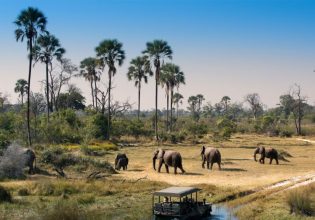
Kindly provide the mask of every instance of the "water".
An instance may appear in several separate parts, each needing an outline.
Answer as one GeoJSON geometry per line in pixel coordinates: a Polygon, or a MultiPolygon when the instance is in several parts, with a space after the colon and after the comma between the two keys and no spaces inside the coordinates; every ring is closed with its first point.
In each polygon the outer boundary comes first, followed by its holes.
{"type": "Polygon", "coordinates": [[[237,217],[233,215],[233,209],[230,209],[223,205],[212,205],[212,209],[211,216],[204,219],[202,220],[238,220],[237,217]]]}

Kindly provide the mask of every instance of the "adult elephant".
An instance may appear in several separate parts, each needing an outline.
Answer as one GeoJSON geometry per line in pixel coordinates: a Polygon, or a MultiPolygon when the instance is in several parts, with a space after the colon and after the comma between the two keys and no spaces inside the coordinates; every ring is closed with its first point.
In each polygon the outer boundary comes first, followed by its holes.
{"type": "Polygon", "coordinates": [[[128,163],[129,161],[127,156],[125,155],[127,154],[119,154],[121,153],[117,154],[116,158],[115,159],[115,169],[120,170],[122,168],[124,169],[122,170],[127,170],[128,163]]]}
{"type": "Polygon", "coordinates": [[[207,169],[211,168],[210,169],[212,170],[213,164],[216,163],[218,164],[219,168],[220,171],[221,169],[221,155],[218,149],[215,148],[202,146],[201,150],[202,164],[202,168],[205,168],[205,163],[207,163],[207,169]],[[210,168],[209,166],[210,164],[210,168]]]}
{"type": "Polygon", "coordinates": [[[165,164],[166,172],[169,173],[169,166],[174,167],[174,173],[177,174],[177,168],[179,168],[183,174],[186,171],[183,169],[182,162],[182,158],[179,152],[168,150],[159,149],[155,151],[153,155],[153,166],[154,170],[156,170],[156,166],[155,165],[157,159],[159,160],[158,171],[159,172],[160,172],[162,165],[165,164]]]}
{"type": "Polygon", "coordinates": [[[35,174],[36,164],[36,157],[35,153],[32,149],[26,148],[19,148],[18,151],[22,158],[20,159],[24,160],[24,163],[26,167],[29,167],[29,169],[28,173],[31,174],[35,174]]]}
{"type": "Polygon", "coordinates": [[[278,151],[273,148],[269,148],[265,149],[265,147],[264,147],[260,146],[262,147],[257,147],[254,152],[254,159],[257,163],[256,154],[260,154],[261,155],[259,161],[262,164],[266,163],[265,162],[265,158],[270,158],[270,160],[269,164],[272,164],[273,159],[275,159],[277,164],[279,164],[278,159],[278,151]]]}

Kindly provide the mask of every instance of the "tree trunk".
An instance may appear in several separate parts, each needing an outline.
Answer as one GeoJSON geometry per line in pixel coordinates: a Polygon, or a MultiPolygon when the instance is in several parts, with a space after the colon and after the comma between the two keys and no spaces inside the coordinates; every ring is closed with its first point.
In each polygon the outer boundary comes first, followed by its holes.
{"type": "Polygon", "coordinates": [[[23,102],[24,95],[25,94],[21,93],[21,98],[22,106],[22,108],[24,103],[23,102]]]}
{"type": "Polygon", "coordinates": [[[49,102],[50,104],[49,99],[49,88],[48,73],[48,60],[46,60],[46,94],[47,110],[47,124],[49,124],[49,114],[50,106],[49,102]]]}
{"type": "Polygon", "coordinates": [[[167,117],[166,126],[166,130],[169,131],[169,91],[168,87],[166,91],[167,93],[167,112],[166,113],[167,117]]]}
{"type": "Polygon", "coordinates": [[[178,102],[176,102],[176,106],[177,110],[176,111],[177,115],[176,116],[178,120],[178,114],[179,116],[178,112],[178,108],[179,106],[178,102]]]}
{"type": "Polygon", "coordinates": [[[94,102],[94,98],[93,85],[93,80],[91,80],[90,83],[91,89],[92,101],[93,109],[95,106],[94,102]]]}
{"type": "Polygon", "coordinates": [[[32,61],[33,57],[32,52],[32,36],[29,40],[29,48],[30,52],[29,59],[29,68],[28,83],[27,100],[27,123],[28,141],[29,147],[33,146],[32,145],[31,137],[30,124],[30,97],[31,83],[31,79],[32,61]]]}
{"type": "Polygon", "coordinates": [[[97,96],[97,89],[96,78],[94,81],[94,88],[95,102],[95,107],[98,112],[97,96]]]}
{"type": "Polygon", "coordinates": [[[109,95],[108,98],[108,124],[107,139],[108,140],[110,139],[110,135],[111,119],[111,108],[110,110],[111,104],[111,82],[112,72],[110,68],[109,71],[109,80],[108,95],[109,95]]]}
{"type": "Polygon", "coordinates": [[[171,109],[170,116],[170,130],[172,133],[172,124],[173,120],[172,122],[173,114],[173,88],[171,88],[171,98],[170,111],[171,109]]]}
{"type": "Polygon", "coordinates": [[[155,73],[156,77],[155,90],[155,135],[157,141],[158,139],[158,82],[159,70],[159,66],[157,66],[156,69],[156,75],[155,73]]]}
{"type": "Polygon", "coordinates": [[[139,79],[138,90],[138,120],[140,120],[140,101],[141,87],[141,82],[139,79]]]}

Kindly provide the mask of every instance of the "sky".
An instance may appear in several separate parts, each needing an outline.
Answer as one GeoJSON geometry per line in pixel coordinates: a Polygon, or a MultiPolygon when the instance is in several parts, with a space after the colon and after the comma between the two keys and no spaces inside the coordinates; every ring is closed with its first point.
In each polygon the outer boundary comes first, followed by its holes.
{"type": "MultiPolygon", "coordinates": [[[[255,92],[259,94],[263,103],[269,108],[275,107],[279,101],[279,96],[288,92],[291,86],[296,83],[301,86],[303,95],[307,96],[309,104],[315,104],[315,1],[311,0],[101,0],[1,0],[0,13],[0,92],[9,95],[10,103],[17,103],[18,96],[14,91],[15,82],[21,78],[27,79],[28,69],[26,42],[16,42],[14,34],[15,26],[13,22],[21,11],[29,6],[38,8],[48,18],[47,30],[57,37],[66,51],[65,57],[78,65],[84,58],[96,55],[95,48],[103,39],[117,39],[121,42],[126,53],[126,59],[122,67],[119,67],[114,79],[113,100],[128,101],[137,109],[137,90],[133,82],[128,81],[126,75],[130,60],[140,55],[145,48],[147,42],[156,39],[166,40],[173,50],[173,63],[178,64],[186,76],[186,85],[180,87],[179,91],[185,98],[183,107],[187,106],[187,100],[190,95],[203,94],[206,100],[213,104],[219,102],[223,96],[228,95],[233,102],[243,102],[246,94],[255,92]]],[[[154,109],[154,78],[150,78],[148,84],[142,86],[141,109],[154,109]]],[[[31,85],[34,92],[43,92],[40,82],[45,78],[44,64],[37,63],[33,70],[31,85]]],[[[77,85],[87,98],[87,103],[91,103],[89,83],[83,79],[75,78],[70,82],[77,85]]],[[[165,108],[166,104],[165,91],[159,88],[159,109],[165,108]]],[[[102,76],[103,83],[107,84],[107,73],[102,76]]]]}

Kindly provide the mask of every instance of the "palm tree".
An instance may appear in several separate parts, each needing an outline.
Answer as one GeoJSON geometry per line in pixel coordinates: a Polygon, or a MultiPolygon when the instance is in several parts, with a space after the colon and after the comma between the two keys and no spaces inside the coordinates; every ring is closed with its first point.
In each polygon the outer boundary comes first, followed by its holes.
{"type": "Polygon", "coordinates": [[[135,86],[138,87],[138,119],[139,121],[140,113],[140,101],[141,87],[141,83],[143,79],[146,84],[148,81],[148,76],[152,76],[153,74],[150,67],[150,61],[149,61],[147,56],[143,56],[141,57],[139,56],[132,60],[131,60],[127,75],[129,81],[134,80],[135,82],[135,86]]]}
{"type": "MultiPolygon", "coordinates": [[[[184,73],[180,70],[179,66],[178,66],[174,64],[168,63],[161,67],[161,80],[162,84],[166,85],[167,99],[167,118],[168,118],[168,114],[169,96],[169,90],[171,93],[171,107],[170,105],[171,110],[171,114],[170,119],[171,117],[170,124],[170,131],[172,130],[173,110],[173,104],[174,88],[177,87],[177,89],[179,88],[180,84],[185,84],[185,80],[184,73]]],[[[168,123],[168,119],[167,120],[168,123]]]]}
{"type": "Polygon", "coordinates": [[[108,67],[108,75],[109,79],[108,90],[108,130],[107,139],[109,140],[110,136],[111,120],[111,85],[112,76],[116,75],[117,70],[115,64],[116,63],[120,66],[122,65],[125,58],[125,53],[122,49],[123,44],[119,42],[115,39],[111,40],[104,40],[100,43],[98,47],[95,48],[97,55],[102,61],[103,62],[103,66],[107,65],[108,67]]]}
{"type": "Polygon", "coordinates": [[[28,89],[28,85],[27,81],[23,79],[19,79],[19,81],[18,79],[15,85],[14,91],[17,93],[19,93],[19,96],[21,97],[22,107],[24,103],[24,101],[23,103],[25,93],[27,93],[28,89]]]}
{"type": "Polygon", "coordinates": [[[65,52],[65,49],[61,47],[61,46],[58,39],[54,36],[49,34],[45,35],[43,35],[39,37],[38,36],[37,43],[34,47],[33,51],[33,55],[35,59],[35,63],[39,61],[45,64],[46,68],[46,91],[47,113],[47,122],[49,122],[49,113],[50,109],[52,112],[52,107],[49,102],[49,81],[48,74],[52,69],[52,62],[54,58],[61,62],[62,57],[65,52]],[[50,66],[50,71],[49,69],[50,66]]]}
{"type": "Polygon", "coordinates": [[[175,93],[173,96],[173,103],[176,104],[176,116],[178,119],[178,111],[179,103],[183,104],[182,103],[182,99],[185,98],[179,93],[175,93]]]}
{"type": "Polygon", "coordinates": [[[221,100],[221,102],[222,102],[224,106],[224,110],[225,114],[227,114],[228,106],[229,103],[231,99],[229,96],[223,96],[221,100]]]}
{"type": "Polygon", "coordinates": [[[92,106],[97,108],[97,87],[96,82],[100,80],[100,77],[96,69],[98,69],[97,68],[99,64],[98,60],[96,58],[88,57],[81,61],[80,66],[81,70],[79,76],[81,76],[85,78],[86,80],[90,82],[92,99],[92,106]],[[94,83],[94,89],[93,86],[93,81],[94,83]]]}
{"type": "Polygon", "coordinates": [[[143,53],[149,56],[152,60],[155,67],[155,81],[156,79],[155,88],[155,132],[156,140],[158,140],[158,126],[157,122],[158,112],[158,87],[160,72],[161,65],[161,61],[165,58],[172,59],[172,53],[173,53],[171,48],[166,41],[160,40],[155,40],[152,42],[147,42],[146,46],[146,50],[143,51],[143,53]]]}
{"type": "Polygon", "coordinates": [[[168,132],[169,128],[169,95],[171,87],[170,85],[171,77],[172,77],[171,72],[167,71],[168,69],[168,64],[167,64],[161,67],[160,79],[160,82],[163,88],[164,86],[165,88],[165,89],[167,101],[166,121],[166,129],[168,132]]]}
{"type": "Polygon", "coordinates": [[[202,103],[205,99],[203,95],[201,94],[197,94],[196,96],[198,104],[198,111],[202,110],[201,109],[202,103]]]}
{"type": "Polygon", "coordinates": [[[16,24],[17,28],[15,31],[16,41],[23,41],[27,37],[27,48],[29,52],[29,70],[28,79],[27,102],[27,119],[28,139],[28,143],[30,147],[32,144],[31,140],[30,127],[30,105],[31,75],[33,57],[32,53],[33,49],[33,44],[36,40],[39,34],[46,32],[46,22],[47,24],[46,18],[42,12],[35,8],[30,7],[25,10],[21,11],[21,12],[14,23],[16,24]]]}

